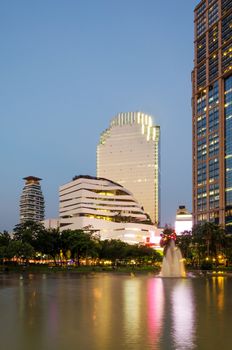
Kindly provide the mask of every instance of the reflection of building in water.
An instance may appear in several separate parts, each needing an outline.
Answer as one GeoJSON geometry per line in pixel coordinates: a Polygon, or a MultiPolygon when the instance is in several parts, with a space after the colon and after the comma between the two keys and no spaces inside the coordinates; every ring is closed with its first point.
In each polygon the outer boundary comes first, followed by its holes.
{"type": "Polygon", "coordinates": [[[192,289],[191,280],[186,281],[182,278],[179,282],[173,285],[173,289],[171,297],[172,303],[172,332],[174,339],[175,348],[179,350],[194,349],[195,347],[195,334],[196,330],[195,319],[195,307],[193,297],[192,289]]]}
{"type": "Polygon", "coordinates": [[[225,293],[224,289],[225,285],[225,277],[221,276],[216,276],[218,277],[212,277],[212,285],[209,291],[214,295],[212,295],[210,296],[210,300],[215,300],[217,304],[216,307],[218,311],[223,311],[224,307],[224,301],[225,303],[224,297],[225,299],[225,293]]]}
{"type": "Polygon", "coordinates": [[[192,214],[188,211],[184,205],[181,205],[177,210],[176,214],[175,229],[176,234],[179,235],[183,233],[185,231],[191,231],[192,229],[192,214]]]}
{"type": "Polygon", "coordinates": [[[158,278],[153,278],[148,280],[147,295],[147,310],[148,316],[147,323],[149,342],[154,349],[158,348],[158,344],[160,340],[163,326],[162,319],[163,321],[164,302],[163,279],[158,278]]]}
{"type": "MultiPolygon", "coordinates": [[[[96,286],[91,290],[92,310],[92,314],[91,316],[93,333],[99,348],[104,349],[110,349],[110,343],[111,341],[113,324],[112,323],[112,311],[114,304],[114,300],[111,295],[114,295],[114,290],[112,285],[107,277],[102,276],[100,283],[94,284],[96,286]]],[[[87,311],[89,308],[89,302],[87,305],[87,311]]]]}
{"type": "Polygon", "coordinates": [[[123,287],[124,304],[123,307],[124,316],[123,323],[124,321],[124,326],[129,342],[133,344],[137,344],[140,339],[141,319],[141,291],[142,285],[141,280],[137,279],[129,279],[124,282],[123,287]]]}

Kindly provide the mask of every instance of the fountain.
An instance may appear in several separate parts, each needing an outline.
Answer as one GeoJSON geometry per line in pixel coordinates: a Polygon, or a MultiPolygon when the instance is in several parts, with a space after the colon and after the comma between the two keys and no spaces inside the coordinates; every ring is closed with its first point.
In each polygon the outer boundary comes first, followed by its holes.
{"type": "Polygon", "coordinates": [[[164,256],[161,269],[160,276],[165,277],[185,277],[186,275],[185,269],[181,252],[179,248],[175,246],[175,240],[171,239],[168,244],[165,255],[164,256]]]}

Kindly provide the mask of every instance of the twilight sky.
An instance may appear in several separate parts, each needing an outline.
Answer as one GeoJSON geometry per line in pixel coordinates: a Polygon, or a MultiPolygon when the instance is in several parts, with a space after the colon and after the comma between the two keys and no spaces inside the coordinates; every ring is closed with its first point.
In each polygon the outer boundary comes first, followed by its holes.
{"type": "Polygon", "coordinates": [[[96,175],[96,147],[101,132],[109,126],[109,122],[117,113],[138,110],[153,115],[155,122],[161,126],[161,224],[173,224],[177,206],[184,203],[191,211],[191,72],[193,65],[193,10],[199,0],[86,0],[13,0],[0,2],[0,37],[1,47],[0,70],[0,119],[1,123],[0,154],[1,167],[0,174],[0,230],[11,230],[19,220],[19,200],[24,182],[22,178],[29,175],[37,176],[43,179],[41,183],[46,205],[46,218],[58,217],[58,186],[71,180],[74,175],[96,175]]]}

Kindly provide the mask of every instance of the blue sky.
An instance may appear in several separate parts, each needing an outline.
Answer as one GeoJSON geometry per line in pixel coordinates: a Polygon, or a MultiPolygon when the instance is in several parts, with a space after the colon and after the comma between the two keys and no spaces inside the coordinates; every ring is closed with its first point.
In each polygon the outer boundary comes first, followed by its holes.
{"type": "Polygon", "coordinates": [[[192,163],[191,157],[191,72],[193,65],[193,9],[199,1],[195,0],[44,0],[37,1],[24,0],[1,1],[0,12],[0,38],[1,46],[0,69],[0,116],[1,126],[0,159],[1,163],[0,182],[0,230],[11,230],[19,220],[19,200],[23,185],[23,176],[34,175],[42,178],[42,188],[46,203],[46,218],[58,216],[58,187],[79,174],[96,175],[96,147],[101,132],[108,127],[110,121],[118,112],[135,111],[139,110],[154,116],[155,122],[161,126],[161,214],[162,224],[174,222],[175,213],[178,205],[184,204],[191,210],[192,163]]]}

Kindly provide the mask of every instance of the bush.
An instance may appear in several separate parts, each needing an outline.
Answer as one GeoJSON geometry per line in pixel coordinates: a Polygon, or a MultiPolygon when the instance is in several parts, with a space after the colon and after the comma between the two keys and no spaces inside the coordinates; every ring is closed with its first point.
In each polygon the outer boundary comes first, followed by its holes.
{"type": "Polygon", "coordinates": [[[208,261],[206,261],[202,263],[200,267],[202,270],[212,270],[213,269],[213,265],[212,262],[208,261]]]}

